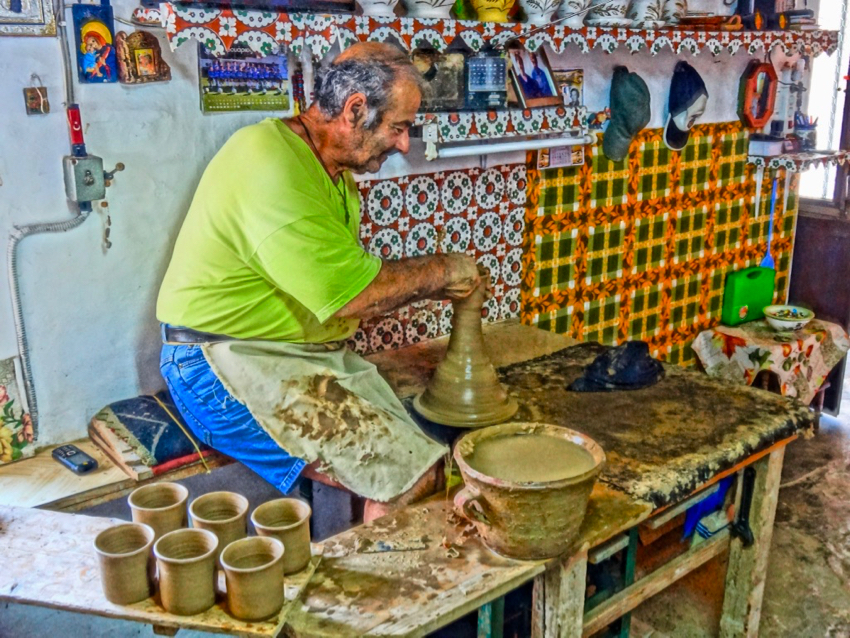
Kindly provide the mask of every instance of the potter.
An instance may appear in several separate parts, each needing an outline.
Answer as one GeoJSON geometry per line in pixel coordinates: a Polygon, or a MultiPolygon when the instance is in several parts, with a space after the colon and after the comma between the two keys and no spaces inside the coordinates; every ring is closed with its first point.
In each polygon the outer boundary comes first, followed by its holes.
{"type": "MultiPolygon", "coordinates": [[[[352,173],[376,173],[389,155],[410,150],[409,132],[420,104],[420,77],[407,55],[389,44],[355,43],[322,69],[312,105],[298,117],[266,120],[237,131],[206,167],[180,231],[157,300],[157,318],[163,323],[162,373],[194,436],[249,467],[280,491],[287,494],[301,474],[331,485],[341,485],[368,498],[365,515],[367,521],[434,491],[438,473],[433,466],[447,450],[424,435],[375,369],[359,374],[368,366],[343,345],[363,321],[420,300],[463,300],[482,283],[474,258],[464,253],[434,254],[386,262],[364,250],[359,241],[360,203],[352,173]],[[355,442],[376,468],[374,480],[351,470],[352,460],[327,437],[319,440],[294,427],[284,405],[264,409],[265,400],[287,382],[315,388],[310,408],[299,402],[304,424],[328,416],[329,391],[342,387],[355,396],[358,409],[371,408],[386,415],[395,438],[379,449],[373,437],[355,442]],[[312,383],[328,371],[341,380],[338,385],[312,383]],[[245,380],[253,372],[268,388],[245,380]],[[293,379],[293,366],[302,371],[293,379]]],[[[349,431],[340,411],[324,429],[349,431]]],[[[293,392],[290,404],[304,395],[293,392]]]]}

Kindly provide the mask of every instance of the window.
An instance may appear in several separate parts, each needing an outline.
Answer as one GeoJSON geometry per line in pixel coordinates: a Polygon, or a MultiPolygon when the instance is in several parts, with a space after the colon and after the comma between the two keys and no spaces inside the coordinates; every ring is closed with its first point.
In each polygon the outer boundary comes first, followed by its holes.
{"type": "MultiPolygon", "coordinates": [[[[846,0],[821,0],[818,12],[818,23],[825,28],[840,30],[838,50],[830,56],[822,55],[813,60],[809,85],[808,106],[808,115],[817,119],[818,149],[842,149],[842,129],[850,127],[845,106],[848,82],[843,78],[848,74],[850,55],[850,22],[846,0]]],[[[801,175],[800,194],[804,201],[803,208],[832,209],[833,215],[844,195],[844,184],[839,184],[847,170],[830,166],[807,170],[801,175]]]]}

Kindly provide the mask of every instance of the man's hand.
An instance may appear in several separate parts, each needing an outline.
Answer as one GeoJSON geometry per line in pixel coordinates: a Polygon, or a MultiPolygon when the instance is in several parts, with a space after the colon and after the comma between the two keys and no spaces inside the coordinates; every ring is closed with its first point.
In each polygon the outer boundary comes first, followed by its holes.
{"type": "Polygon", "coordinates": [[[447,283],[443,288],[443,297],[454,300],[462,299],[470,295],[484,281],[489,291],[490,281],[489,274],[486,269],[478,265],[472,257],[464,253],[451,253],[446,255],[447,261],[447,283]]]}

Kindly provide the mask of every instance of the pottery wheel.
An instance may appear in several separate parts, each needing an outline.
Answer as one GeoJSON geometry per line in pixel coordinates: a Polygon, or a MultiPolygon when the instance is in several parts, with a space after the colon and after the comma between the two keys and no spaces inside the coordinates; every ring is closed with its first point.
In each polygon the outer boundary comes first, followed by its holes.
{"type": "Polygon", "coordinates": [[[485,288],[481,286],[465,299],[455,301],[451,335],[445,359],[440,363],[426,389],[413,400],[413,407],[421,415],[432,422],[444,425],[467,428],[494,425],[510,418],[518,411],[518,403],[507,392],[498,379],[496,371],[485,350],[481,323],[481,312],[486,296],[485,288]]]}

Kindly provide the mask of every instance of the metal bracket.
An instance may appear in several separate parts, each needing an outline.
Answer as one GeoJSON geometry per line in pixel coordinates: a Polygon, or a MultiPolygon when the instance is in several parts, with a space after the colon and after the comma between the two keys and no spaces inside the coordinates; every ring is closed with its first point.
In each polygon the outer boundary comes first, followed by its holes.
{"type": "Polygon", "coordinates": [[[739,512],[736,520],[730,527],[731,534],[735,537],[740,539],[744,547],[749,547],[753,545],[754,541],[754,535],[749,520],[756,475],[756,471],[752,466],[744,468],[741,480],[741,499],[739,512]]]}

